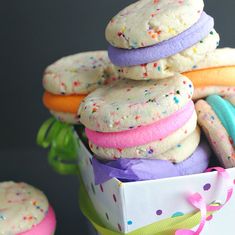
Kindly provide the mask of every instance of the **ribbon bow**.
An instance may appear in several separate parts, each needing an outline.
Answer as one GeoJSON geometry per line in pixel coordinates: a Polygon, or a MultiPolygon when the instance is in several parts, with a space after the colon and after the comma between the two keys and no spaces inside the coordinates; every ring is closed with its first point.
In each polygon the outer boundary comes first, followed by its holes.
{"type": "Polygon", "coordinates": [[[207,216],[207,212],[210,213],[221,210],[230,200],[233,194],[233,182],[226,170],[220,167],[212,167],[214,168],[210,168],[205,172],[217,171],[219,175],[225,182],[227,186],[227,194],[226,199],[224,204],[220,205],[210,204],[212,205],[206,205],[206,203],[204,199],[200,193],[196,193],[192,195],[188,198],[189,202],[196,208],[200,210],[201,214],[201,220],[199,225],[196,231],[191,230],[187,229],[181,229],[176,231],[175,235],[200,235],[206,223],[207,216]]]}
{"type": "Polygon", "coordinates": [[[38,132],[37,137],[37,144],[44,148],[50,148],[48,156],[48,161],[52,168],[57,172],[64,175],[71,174],[78,174],[78,167],[76,163],[79,145],[78,141],[78,137],[72,125],[67,124],[59,121],[54,118],[50,118],[42,124],[38,132]]]}

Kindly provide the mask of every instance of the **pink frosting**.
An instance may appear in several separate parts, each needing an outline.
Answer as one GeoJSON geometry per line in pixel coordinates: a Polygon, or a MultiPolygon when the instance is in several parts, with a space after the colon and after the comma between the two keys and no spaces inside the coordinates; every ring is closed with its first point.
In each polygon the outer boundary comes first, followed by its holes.
{"type": "Polygon", "coordinates": [[[49,208],[48,212],[45,218],[38,224],[30,230],[27,231],[22,233],[16,234],[19,235],[53,235],[55,231],[56,223],[56,219],[55,214],[52,208],[53,207],[49,207],[49,208]]]}
{"type": "Polygon", "coordinates": [[[122,149],[136,146],[143,145],[156,141],[158,141],[168,136],[173,133],[180,128],[185,125],[186,122],[192,117],[194,110],[194,105],[192,101],[191,101],[181,109],[176,112],[170,116],[166,118],[149,125],[140,127],[132,130],[117,132],[111,132],[107,133],[101,132],[97,132],[86,128],[86,134],[89,140],[94,144],[101,147],[106,148],[118,148],[122,149]]]}

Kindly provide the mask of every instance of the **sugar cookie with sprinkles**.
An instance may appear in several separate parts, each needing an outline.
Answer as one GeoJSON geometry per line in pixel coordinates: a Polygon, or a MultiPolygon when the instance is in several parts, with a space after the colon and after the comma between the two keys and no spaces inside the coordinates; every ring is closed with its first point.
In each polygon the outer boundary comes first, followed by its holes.
{"type": "Polygon", "coordinates": [[[0,234],[5,235],[11,234],[18,235],[53,235],[55,231],[56,223],[55,214],[46,197],[42,192],[35,188],[25,183],[5,182],[0,183],[0,234]]]}
{"type": "Polygon", "coordinates": [[[177,73],[182,73],[190,70],[191,69],[195,68],[195,64],[199,63],[203,60],[204,62],[205,55],[209,53],[214,51],[217,47],[219,43],[220,39],[218,33],[213,29],[209,35],[203,40],[197,43],[193,46],[183,51],[169,57],[165,58],[149,63],[139,65],[135,66],[125,67],[117,67],[121,78],[122,77],[137,80],[159,79],[163,79],[172,76],[177,73]]]}
{"type": "Polygon", "coordinates": [[[198,116],[198,122],[201,127],[206,135],[211,146],[223,167],[230,168],[235,166],[235,152],[234,148],[235,138],[234,134],[235,124],[234,120],[235,114],[235,107],[228,101],[217,95],[211,95],[205,100],[199,100],[195,105],[198,116]]]}
{"type": "MultiPolygon", "coordinates": [[[[184,135],[182,142],[177,141],[175,145],[166,142],[171,138],[171,136],[167,137],[161,141],[157,141],[141,146],[131,147],[122,149],[108,148],[99,147],[94,144],[90,142],[90,148],[95,155],[98,159],[115,160],[121,158],[139,158],[154,159],[165,160],[169,161],[173,163],[177,163],[181,162],[185,160],[194,153],[198,146],[200,141],[200,129],[198,128],[192,132],[183,131],[184,129],[178,131],[183,132],[182,135],[184,135]],[[168,149],[165,151],[164,153],[164,149],[168,149]]],[[[176,137],[181,139],[183,138],[177,136],[178,133],[174,133],[176,137]]]]}
{"type": "Polygon", "coordinates": [[[106,38],[110,45],[108,51],[110,60],[119,68],[120,76],[123,77],[136,80],[163,79],[172,76],[177,73],[182,73],[191,70],[194,66],[202,61],[208,53],[213,52],[219,44],[220,38],[214,28],[214,19],[208,15],[203,11],[204,7],[203,1],[188,0],[184,1],[158,0],[159,1],[145,0],[141,0],[127,7],[116,15],[109,23],[106,29],[106,38]]]}
{"type": "Polygon", "coordinates": [[[78,113],[81,122],[86,128],[86,134],[90,142],[91,150],[103,159],[114,159],[122,157],[129,158],[152,158],[167,159],[173,162],[178,162],[184,160],[190,156],[197,147],[200,141],[200,135],[196,128],[197,119],[195,113],[194,105],[191,100],[193,92],[193,85],[189,80],[181,75],[178,75],[169,79],[154,81],[153,80],[145,81],[121,80],[113,85],[100,88],[93,92],[84,99],[81,104],[78,113]],[[177,147],[178,155],[173,156],[171,150],[177,147]],[[183,147],[180,149],[177,145],[183,147]]]}
{"type": "Polygon", "coordinates": [[[139,158],[144,156],[147,157],[151,158],[153,156],[157,156],[159,159],[159,155],[162,155],[174,146],[181,147],[181,144],[179,143],[179,139],[184,139],[188,137],[193,133],[196,127],[196,122],[197,118],[196,113],[189,119],[189,121],[179,129],[170,135],[160,141],[156,141],[142,145],[132,147],[128,147],[123,149],[119,148],[120,146],[117,148],[100,147],[91,142],[90,143],[90,147],[92,151],[93,152],[99,157],[99,156],[104,158],[105,157],[108,159],[115,159],[123,157],[128,158],[132,158],[136,157],[139,158]]]}
{"type": "Polygon", "coordinates": [[[169,39],[183,32],[196,23],[199,19],[204,7],[204,4],[202,0],[187,0],[183,1],[161,0],[153,1],[155,0],[140,0],[128,6],[111,19],[106,29],[106,39],[115,47],[128,49],[144,47],[153,45],[169,39]]]}
{"type": "Polygon", "coordinates": [[[221,48],[223,49],[218,49],[213,52],[208,54],[203,61],[196,65],[195,65],[193,70],[183,73],[184,76],[186,76],[193,82],[195,90],[193,98],[194,100],[207,97],[208,95],[217,94],[223,96],[228,95],[232,95],[235,90],[235,49],[231,48],[221,48]]]}
{"type": "Polygon", "coordinates": [[[106,80],[117,77],[117,72],[113,65],[108,58],[107,51],[92,51],[90,52],[84,52],[62,58],[46,68],[43,79],[43,85],[45,90],[53,94],[60,95],[85,95],[96,89],[96,88],[105,83],[106,80]]]}
{"type": "Polygon", "coordinates": [[[82,99],[84,99],[86,95],[100,86],[109,84],[117,80],[118,76],[116,69],[109,60],[107,53],[107,51],[95,51],[93,52],[85,52],[65,57],[48,66],[44,74],[43,80],[43,84],[46,91],[43,97],[43,103],[56,118],[63,122],[74,124],[78,124],[78,119],[76,113],[82,99]]]}

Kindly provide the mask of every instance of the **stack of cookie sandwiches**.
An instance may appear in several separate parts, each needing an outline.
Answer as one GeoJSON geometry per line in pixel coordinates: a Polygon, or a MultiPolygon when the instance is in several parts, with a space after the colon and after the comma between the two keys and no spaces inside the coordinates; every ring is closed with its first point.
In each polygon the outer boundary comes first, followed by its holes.
{"type": "Polygon", "coordinates": [[[106,161],[119,161],[118,167],[126,170],[129,166],[138,165],[140,170],[147,169],[143,166],[150,163],[155,165],[155,170],[164,169],[161,174],[154,173],[158,178],[197,173],[205,171],[209,164],[211,152],[205,140],[201,138],[200,129],[197,125],[197,117],[194,104],[192,100],[194,96],[194,89],[193,82],[184,74],[195,69],[210,53],[214,53],[219,43],[219,36],[214,29],[214,20],[203,11],[204,5],[203,1],[193,0],[180,1],[162,0],[157,1],[140,0],[121,11],[110,21],[106,29],[106,37],[110,45],[108,49],[109,58],[116,67],[122,80],[110,86],[99,88],[84,99],[78,111],[80,122],[85,126],[90,148],[97,160],[94,165],[104,164],[116,168],[118,163],[106,161]],[[177,172],[173,168],[177,168],[177,172]]]}
{"type": "Polygon", "coordinates": [[[58,120],[73,125],[81,125],[85,127],[85,134],[89,144],[90,151],[94,154],[93,165],[95,176],[103,172],[126,181],[155,179],[200,173],[204,172],[208,168],[212,155],[211,146],[223,167],[235,167],[234,133],[235,129],[234,115],[235,93],[235,49],[229,48],[217,49],[220,38],[214,27],[214,19],[205,12],[203,0],[186,0],[182,1],[162,0],[139,0],[122,10],[110,20],[106,28],[105,36],[109,43],[108,52],[104,51],[82,53],[61,59],[46,69],[43,83],[46,90],[43,99],[45,105],[58,120]],[[139,175],[140,171],[142,176],[137,179],[135,173],[139,175]],[[204,132],[209,141],[204,138],[204,132]]]}

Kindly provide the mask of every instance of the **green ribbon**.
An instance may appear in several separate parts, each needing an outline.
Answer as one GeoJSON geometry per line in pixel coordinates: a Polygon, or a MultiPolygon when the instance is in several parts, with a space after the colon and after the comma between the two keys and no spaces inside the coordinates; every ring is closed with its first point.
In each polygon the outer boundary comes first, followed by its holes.
{"type": "MultiPolygon", "coordinates": [[[[166,219],[152,224],[139,229],[129,233],[126,235],[175,235],[176,230],[184,228],[185,229],[191,229],[195,227],[199,224],[201,217],[200,211],[197,213],[193,213],[173,218],[166,219]]],[[[99,233],[101,235],[123,235],[123,233],[113,231],[107,228],[103,223],[96,212],[91,201],[80,176],[80,185],[79,202],[80,208],[85,217],[91,222],[94,227],[99,233]]]]}
{"type": "Polygon", "coordinates": [[[73,126],[65,123],[63,123],[54,118],[50,118],[42,124],[38,132],[37,137],[37,144],[44,148],[50,148],[48,156],[48,161],[52,168],[57,172],[64,175],[73,174],[77,174],[78,172],[77,157],[79,145],[78,138],[73,126]]]}

